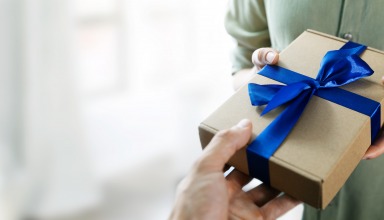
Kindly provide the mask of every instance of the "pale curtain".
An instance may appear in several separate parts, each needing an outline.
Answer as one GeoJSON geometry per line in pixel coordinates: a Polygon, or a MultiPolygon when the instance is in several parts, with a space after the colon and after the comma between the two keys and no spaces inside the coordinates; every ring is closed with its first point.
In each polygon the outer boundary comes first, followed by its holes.
{"type": "Polygon", "coordinates": [[[70,9],[70,1],[50,0],[8,0],[1,2],[0,23],[0,116],[0,219],[20,219],[25,217],[48,218],[79,212],[96,204],[99,196],[96,184],[92,175],[90,163],[82,134],[82,126],[74,77],[73,63],[74,57],[72,39],[74,24],[70,9]]]}

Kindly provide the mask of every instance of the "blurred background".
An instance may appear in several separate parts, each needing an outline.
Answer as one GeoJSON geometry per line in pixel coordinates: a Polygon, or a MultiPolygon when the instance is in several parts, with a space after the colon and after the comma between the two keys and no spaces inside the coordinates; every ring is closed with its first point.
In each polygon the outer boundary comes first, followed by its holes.
{"type": "MultiPolygon", "coordinates": [[[[232,94],[229,53],[234,44],[224,30],[223,20],[227,2],[218,0],[205,1],[169,0],[66,0],[1,0],[0,11],[0,105],[0,219],[56,219],[75,220],[166,219],[172,207],[177,184],[186,174],[201,151],[197,128],[200,122],[232,94]]],[[[298,207],[283,219],[299,219],[303,207],[298,207]]]]}

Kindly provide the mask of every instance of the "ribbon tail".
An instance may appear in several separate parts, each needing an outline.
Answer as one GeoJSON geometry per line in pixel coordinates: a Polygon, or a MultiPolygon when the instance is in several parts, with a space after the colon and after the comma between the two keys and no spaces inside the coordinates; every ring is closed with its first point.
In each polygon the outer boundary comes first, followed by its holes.
{"type": "Polygon", "coordinates": [[[256,138],[247,148],[247,159],[248,163],[249,175],[257,178],[265,183],[269,185],[270,184],[269,169],[269,159],[278,148],[288,135],[300,117],[310,99],[313,94],[313,90],[306,90],[302,94],[292,101],[290,105],[264,130],[259,134],[256,138]]]}
{"type": "Polygon", "coordinates": [[[261,116],[262,116],[282,105],[288,103],[293,100],[297,98],[296,97],[300,96],[301,93],[306,90],[309,86],[307,83],[303,82],[296,82],[298,83],[293,83],[286,86],[282,87],[279,91],[270,101],[266,107],[261,114],[261,116]]]}
{"type": "Polygon", "coordinates": [[[349,41],[340,48],[341,50],[346,49],[352,49],[351,53],[358,55],[362,55],[360,54],[362,53],[366,50],[367,46],[363,45],[350,41],[349,41]]]}
{"type": "Polygon", "coordinates": [[[284,85],[261,85],[253,83],[249,83],[251,84],[248,84],[248,88],[249,96],[251,100],[251,104],[254,106],[259,106],[264,105],[269,103],[270,101],[275,95],[283,86],[284,85]]]}

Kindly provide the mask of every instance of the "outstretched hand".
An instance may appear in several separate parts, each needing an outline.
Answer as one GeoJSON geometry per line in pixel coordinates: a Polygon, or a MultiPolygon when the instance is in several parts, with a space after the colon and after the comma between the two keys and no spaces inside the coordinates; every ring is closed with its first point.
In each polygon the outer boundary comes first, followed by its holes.
{"type": "Polygon", "coordinates": [[[226,178],[223,174],[224,166],[237,150],[241,149],[247,144],[251,137],[252,123],[248,120],[242,120],[238,124],[227,130],[218,132],[207,147],[204,150],[202,155],[193,167],[190,173],[183,179],[178,188],[175,206],[169,219],[274,219],[282,215],[300,203],[300,202],[287,195],[277,196],[281,193],[264,185],[261,185],[246,192],[242,190],[243,186],[250,182],[252,178],[234,169],[226,178]]]}

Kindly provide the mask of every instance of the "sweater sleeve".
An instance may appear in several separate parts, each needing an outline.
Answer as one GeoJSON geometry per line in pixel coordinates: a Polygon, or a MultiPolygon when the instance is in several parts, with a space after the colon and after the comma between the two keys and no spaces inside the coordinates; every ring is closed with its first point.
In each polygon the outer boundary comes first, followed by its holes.
{"type": "Polygon", "coordinates": [[[225,27],[229,35],[233,37],[236,43],[235,47],[231,53],[232,73],[235,73],[241,69],[253,67],[251,57],[254,50],[261,47],[268,47],[271,45],[270,40],[265,9],[263,0],[229,0],[229,3],[225,18],[225,27]]]}

